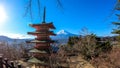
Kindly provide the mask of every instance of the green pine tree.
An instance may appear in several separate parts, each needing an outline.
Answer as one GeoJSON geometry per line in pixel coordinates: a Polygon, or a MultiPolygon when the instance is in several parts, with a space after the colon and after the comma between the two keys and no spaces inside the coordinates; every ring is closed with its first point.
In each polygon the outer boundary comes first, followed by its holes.
{"type": "Polygon", "coordinates": [[[117,28],[112,30],[114,31],[111,33],[116,34],[120,36],[120,22],[113,22],[114,25],[118,27],[117,28]]]}
{"type": "MultiPolygon", "coordinates": [[[[119,43],[120,41],[120,14],[116,14],[117,17],[118,15],[118,21],[116,22],[111,23],[117,27],[114,29],[113,29],[112,33],[117,35],[116,38],[119,43]]],[[[118,0],[116,6],[115,5],[115,10],[120,11],[120,0],[118,0]]]]}

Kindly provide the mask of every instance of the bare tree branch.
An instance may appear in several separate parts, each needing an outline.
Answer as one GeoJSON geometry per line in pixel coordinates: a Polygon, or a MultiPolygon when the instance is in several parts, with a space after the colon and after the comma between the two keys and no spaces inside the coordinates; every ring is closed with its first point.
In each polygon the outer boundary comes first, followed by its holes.
{"type": "MultiPolygon", "coordinates": [[[[32,10],[33,4],[32,2],[35,0],[29,0],[27,5],[25,9],[25,12],[24,17],[28,15],[26,14],[30,15],[31,20],[33,20],[33,10],[32,12],[33,8],[32,10]]],[[[36,8],[37,7],[38,8],[38,12],[39,18],[41,14],[40,13],[41,9],[40,11],[41,7],[40,8],[41,4],[40,4],[42,0],[37,0],[35,1],[37,4],[36,8]]],[[[60,0],[56,0],[57,2],[57,6],[59,6],[62,10],[63,8],[63,6],[60,0]]],[[[35,7],[35,6],[34,5],[34,7],[35,7]]]]}
{"type": "Polygon", "coordinates": [[[63,6],[60,0],[57,0],[58,6],[60,6],[63,10],[63,6]]]}

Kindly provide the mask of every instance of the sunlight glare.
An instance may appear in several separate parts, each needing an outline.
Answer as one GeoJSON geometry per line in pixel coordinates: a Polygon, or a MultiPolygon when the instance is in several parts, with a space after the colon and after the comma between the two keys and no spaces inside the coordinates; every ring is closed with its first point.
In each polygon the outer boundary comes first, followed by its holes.
{"type": "Polygon", "coordinates": [[[0,5],[0,24],[4,23],[7,18],[7,17],[4,7],[0,5]]]}

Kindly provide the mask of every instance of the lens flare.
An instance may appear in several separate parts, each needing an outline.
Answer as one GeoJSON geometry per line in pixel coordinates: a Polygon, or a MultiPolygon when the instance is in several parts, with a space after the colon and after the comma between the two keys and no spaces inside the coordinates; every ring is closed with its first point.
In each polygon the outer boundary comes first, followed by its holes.
{"type": "Polygon", "coordinates": [[[4,7],[0,5],[0,24],[4,23],[6,21],[7,17],[5,10],[5,8],[4,7]]]}

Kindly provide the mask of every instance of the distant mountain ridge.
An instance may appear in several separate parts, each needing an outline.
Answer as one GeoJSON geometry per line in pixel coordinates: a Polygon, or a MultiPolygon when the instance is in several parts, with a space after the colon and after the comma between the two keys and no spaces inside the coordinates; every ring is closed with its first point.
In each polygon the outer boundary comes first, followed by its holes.
{"type": "MultiPolygon", "coordinates": [[[[54,40],[57,40],[58,42],[58,43],[62,44],[66,44],[68,40],[69,37],[74,36],[78,36],[78,35],[70,33],[70,32],[63,30],[61,30],[57,32],[56,35],[57,36],[52,36],[50,37],[54,40]]],[[[6,36],[1,35],[0,37],[0,41],[5,41],[11,43],[15,41],[16,40],[18,42],[25,42],[27,40],[32,40],[30,39],[25,38],[27,39],[20,39],[14,38],[10,38],[6,36]]]]}
{"type": "Polygon", "coordinates": [[[0,41],[11,41],[12,39],[6,36],[0,36],[0,41]]]}
{"type": "Polygon", "coordinates": [[[11,44],[15,42],[17,43],[21,43],[25,42],[27,42],[25,41],[29,39],[20,39],[10,38],[6,36],[0,36],[0,43],[3,42],[8,42],[6,43],[11,44]]]}

